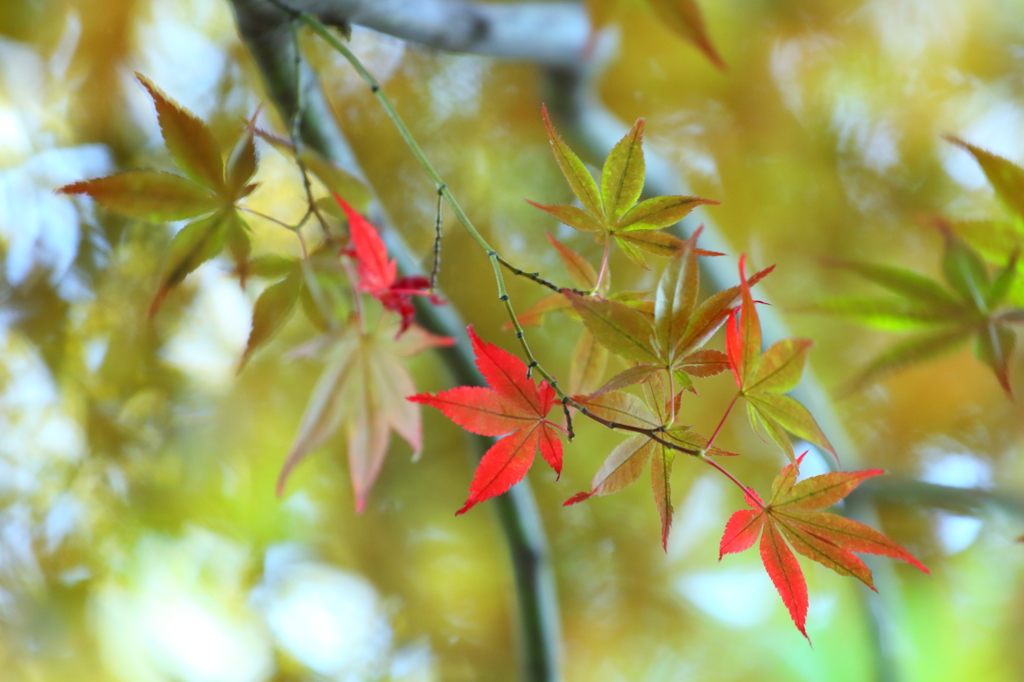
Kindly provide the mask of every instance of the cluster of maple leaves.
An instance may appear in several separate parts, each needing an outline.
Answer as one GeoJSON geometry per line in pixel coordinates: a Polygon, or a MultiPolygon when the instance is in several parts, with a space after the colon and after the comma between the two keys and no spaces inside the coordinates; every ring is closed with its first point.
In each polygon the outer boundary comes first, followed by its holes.
{"type": "MultiPolygon", "coordinates": [[[[761,329],[752,288],[772,271],[771,266],[747,276],[745,256],[739,259],[738,284],[700,299],[698,258],[723,255],[698,248],[699,229],[686,241],[661,231],[709,200],[684,196],[640,197],[644,186],[643,123],[640,119],[607,156],[598,181],[554,129],[545,110],[542,117],[554,156],[579,204],[533,205],[571,227],[590,234],[605,249],[599,268],[549,234],[548,238],[575,287],[551,293],[516,318],[520,326],[541,325],[551,313],[583,322],[563,390],[548,372],[469,332],[476,363],[488,386],[460,386],[434,394],[417,393],[403,360],[425,349],[453,344],[453,339],[431,335],[414,323],[413,297],[422,296],[439,303],[426,276],[401,277],[377,230],[360,213],[371,196],[358,180],[320,156],[247,124],[225,160],[209,127],[140,76],[154,103],[168,152],[182,174],[140,169],[67,185],[61,192],[88,195],[108,210],[149,222],[189,221],[171,240],[149,312],[153,315],[172,290],[200,265],[227,249],[243,288],[250,275],[273,280],[256,299],[251,333],[238,369],[280,330],[299,306],[321,334],[290,354],[322,360],[325,368],[313,390],[278,482],[280,494],[291,469],[340,430],[344,431],[356,508],[361,511],[388,449],[391,431],[398,433],[418,456],[423,443],[419,404],[435,407],[466,431],[496,439],[479,464],[460,514],[508,489],[524,478],[538,453],[560,475],[574,422],[589,421],[625,434],[594,475],[589,488],[566,499],[567,506],[622,490],[648,471],[666,547],[673,518],[671,476],[676,456],[685,455],[715,467],[740,488],[747,506],[727,520],[719,557],[758,545],[763,563],[799,630],[806,636],[807,588],[793,551],[873,587],[870,571],[854,552],[895,557],[927,571],[911,554],[876,530],[826,510],[881,470],[830,473],[801,480],[792,436],[837,455],[808,410],[788,394],[800,380],[812,342],[787,338],[762,351],[761,329]],[[309,206],[324,227],[317,243],[307,250],[299,225],[285,225],[242,204],[256,188],[256,136],[295,159],[332,194],[309,206]],[[737,454],[714,445],[718,432],[741,397],[753,428],[764,432],[790,461],[773,482],[767,502],[718,463],[737,454]],[[738,388],[715,431],[708,437],[682,422],[683,394],[696,392],[694,381],[730,372],[738,388]],[[613,291],[608,254],[613,243],[634,263],[648,269],[651,255],[666,258],[653,291],[613,291]],[[277,222],[297,234],[302,256],[252,255],[246,214],[277,222]],[[605,380],[611,356],[617,356],[627,368],[605,380]],[[725,352],[706,346],[724,325],[725,352]]],[[[1010,393],[1009,360],[1016,339],[1011,327],[1024,321],[1024,287],[1017,276],[1024,231],[1024,169],[960,140],[951,140],[974,155],[1012,214],[1009,220],[977,222],[936,221],[946,244],[942,270],[948,287],[901,268],[861,263],[836,264],[890,291],[891,297],[831,299],[815,304],[812,309],[884,328],[917,332],[873,362],[854,382],[863,383],[974,338],[976,352],[1010,393]]]]}

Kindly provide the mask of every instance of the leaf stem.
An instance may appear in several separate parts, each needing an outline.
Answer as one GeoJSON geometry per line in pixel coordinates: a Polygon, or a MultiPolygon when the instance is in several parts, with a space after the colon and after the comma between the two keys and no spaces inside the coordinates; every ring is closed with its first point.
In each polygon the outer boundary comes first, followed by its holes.
{"type": "Polygon", "coordinates": [[[605,276],[608,269],[610,246],[610,239],[606,239],[600,268],[597,279],[595,283],[594,290],[595,293],[599,291],[605,276]]]}
{"type": "Polygon", "coordinates": [[[438,190],[437,197],[437,210],[435,226],[434,257],[430,278],[430,291],[431,295],[436,295],[437,279],[440,271],[443,227],[443,207],[442,203],[443,197],[442,193],[438,190]]]}
{"type": "Polygon", "coordinates": [[[732,399],[711,436],[706,447],[710,448],[714,442],[736,402],[740,396],[740,392],[737,392],[732,399]]]}
{"type": "Polygon", "coordinates": [[[759,498],[751,494],[752,490],[737,479],[737,478],[722,466],[704,454],[698,455],[701,459],[724,475],[744,492],[745,498],[753,500],[762,510],[765,509],[765,505],[761,502],[759,498]]]}
{"type": "Polygon", "coordinates": [[[238,205],[234,206],[239,210],[261,218],[274,223],[284,228],[294,232],[298,229],[297,226],[293,226],[288,224],[283,221],[261,212],[247,207],[245,206],[238,205]]]}

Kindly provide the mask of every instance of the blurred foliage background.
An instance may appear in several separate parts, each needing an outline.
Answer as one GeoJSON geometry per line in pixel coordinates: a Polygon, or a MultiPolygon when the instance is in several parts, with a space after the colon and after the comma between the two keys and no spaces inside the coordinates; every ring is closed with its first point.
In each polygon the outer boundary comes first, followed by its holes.
{"type": "MultiPolygon", "coordinates": [[[[416,465],[396,440],[363,515],[354,515],[341,439],[298,468],[284,500],[274,498],[274,481],[320,367],[282,357],[316,330],[300,315],[236,377],[259,280],[242,292],[227,260],[205,264],[150,321],[145,316],[172,226],[131,222],[51,192],[63,184],[132,167],[170,168],[150,102],[130,74],[138,70],[213,126],[226,147],[265,96],[227,2],[203,0],[15,0],[0,4],[0,663],[3,679],[219,682],[278,680],[515,680],[515,603],[506,552],[487,504],[456,520],[472,471],[463,434],[433,410],[425,413],[426,451],[416,465]]],[[[623,120],[647,118],[647,148],[669,159],[696,194],[723,201],[708,211],[733,248],[778,269],[762,286],[796,334],[816,339],[812,366],[826,387],[837,387],[895,337],[796,311],[825,295],[863,292],[865,285],[827,267],[826,258],[870,259],[937,275],[942,239],[920,216],[993,217],[1002,211],[973,158],[940,138],[947,132],[1024,163],[1024,5],[1016,0],[728,0],[702,3],[709,30],[729,69],[723,72],[661,25],[645,2],[614,3],[619,48],[599,78],[599,97],[623,120]]],[[[753,551],[716,563],[717,542],[727,515],[742,502],[724,479],[686,460],[675,466],[676,522],[666,556],[646,485],[563,510],[561,501],[585,487],[617,436],[588,424],[570,448],[561,481],[539,468],[531,474],[552,546],[565,634],[565,678],[580,681],[874,680],[879,655],[893,656],[898,681],[1020,680],[1024,669],[1016,634],[1024,625],[1022,519],[987,507],[972,517],[891,501],[879,506],[882,529],[933,569],[929,579],[900,564],[873,603],[861,585],[807,562],[812,650],[796,632],[753,551]],[[886,614],[879,638],[867,614],[880,603],[886,614]]],[[[538,112],[545,90],[535,67],[437,52],[356,27],[351,45],[385,86],[470,215],[511,261],[525,268],[562,275],[545,229],[597,262],[600,248],[522,201],[553,203],[571,198],[549,151],[538,112]]],[[[835,404],[868,466],[954,487],[1024,490],[1024,414],[966,349],[895,376],[835,404]]],[[[337,116],[375,190],[416,253],[430,263],[436,194],[368,91],[340,58],[310,42],[337,116]]],[[[449,298],[483,337],[513,348],[486,259],[454,226],[445,238],[442,284],[449,298]]],[[[253,208],[293,221],[304,211],[303,189],[291,164],[264,144],[253,208]]],[[[736,415],[719,444],[747,455],[732,467],[747,483],[765,489],[782,462],[736,415]]],[[[687,420],[710,432],[733,388],[725,375],[700,383],[701,400],[688,397],[687,420]]],[[[566,367],[577,334],[563,318],[532,335],[540,359],[557,372],[566,367]]],[[[254,218],[256,252],[295,253],[290,235],[254,218]]],[[[443,389],[448,378],[434,356],[424,353],[411,363],[420,390],[443,389]]],[[[616,288],[643,288],[655,277],[615,260],[616,288]]],[[[519,278],[509,288],[521,310],[544,292],[519,278]]],[[[1024,369],[1016,362],[1012,381],[1024,387],[1024,369]]],[[[282,131],[269,108],[260,122],[282,131]]]]}

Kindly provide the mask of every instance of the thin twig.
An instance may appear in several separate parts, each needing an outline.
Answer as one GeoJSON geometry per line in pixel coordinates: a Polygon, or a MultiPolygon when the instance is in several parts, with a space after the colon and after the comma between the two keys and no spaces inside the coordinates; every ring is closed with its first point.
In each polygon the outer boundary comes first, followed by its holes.
{"type": "Polygon", "coordinates": [[[297,26],[293,21],[290,25],[295,54],[294,70],[296,89],[296,102],[294,114],[291,122],[290,135],[291,141],[295,151],[294,157],[301,174],[309,210],[316,216],[326,239],[330,236],[328,225],[320,211],[314,198],[308,170],[302,158],[303,144],[301,133],[301,124],[304,108],[301,53],[297,26]]]}
{"type": "Polygon", "coordinates": [[[558,293],[562,293],[565,289],[582,296],[588,296],[593,292],[565,287],[560,287],[541,277],[539,272],[528,272],[516,267],[500,256],[498,256],[499,262],[514,275],[524,277],[534,282],[552,290],[558,293]]]}
{"type": "Polygon", "coordinates": [[[443,227],[442,223],[443,215],[443,195],[439,187],[437,194],[437,210],[435,227],[434,258],[430,279],[430,292],[432,296],[436,293],[437,281],[440,269],[443,227]]]}

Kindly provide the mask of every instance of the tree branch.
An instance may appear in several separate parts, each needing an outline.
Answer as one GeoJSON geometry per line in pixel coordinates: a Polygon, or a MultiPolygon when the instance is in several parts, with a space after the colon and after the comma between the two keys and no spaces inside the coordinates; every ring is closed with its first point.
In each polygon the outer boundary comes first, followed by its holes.
{"type": "MultiPolygon", "coordinates": [[[[406,40],[450,52],[470,53],[553,66],[572,67],[584,61],[590,34],[590,22],[582,4],[573,2],[520,2],[504,4],[490,4],[457,0],[286,0],[285,6],[310,15],[329,25],[355,24],[406,40]]],[[[280,26],[285,16],[270,0],[246,0],[234,4],[246,6],[246,11],[254,22],[280,26]]]]}
{"type": "MultiPolygon", "coordinates": [[[[538,510],[528,482],[524,480],[493,502],[508,545],[516,583],[523,654],[523,679],[533,682],[554,682],[558,681],[561,639],[557,597],[546,539],[538,510]]],[[[259,66],[268,93],[286,122],[295,114],[298,101],[294,67],[296,55],[288,17],[265,0],[232,0],[242,38],[259,66]]],[[[335,161],[360,178],[365,177],[335,120],[316,76],[306,63],[302,61],[302,118],[300,130],[306,144],[335,161]]],[[[482,386],[486,383],[476,367],[463,320],[451,306],[438,307],[429,305],[424,297],[414,297],[417,308],[417,320],[430,331],[455,338],[457,345],[437,351],[457,384],[482,386]]],[[[396,230],[386,228],[383,233],[389,252],[395,256],[404,274],[420,274],[420,268],[396,230]]],[[[479,458],[494,443],[489,438],[472,437],[473,449],[479,458]]],[[[375,221],[385,227],[390,224],[379,203],[375,207],[375,221]]],[[[381,7],[394,3],[381,2],[381,7]]]]}

